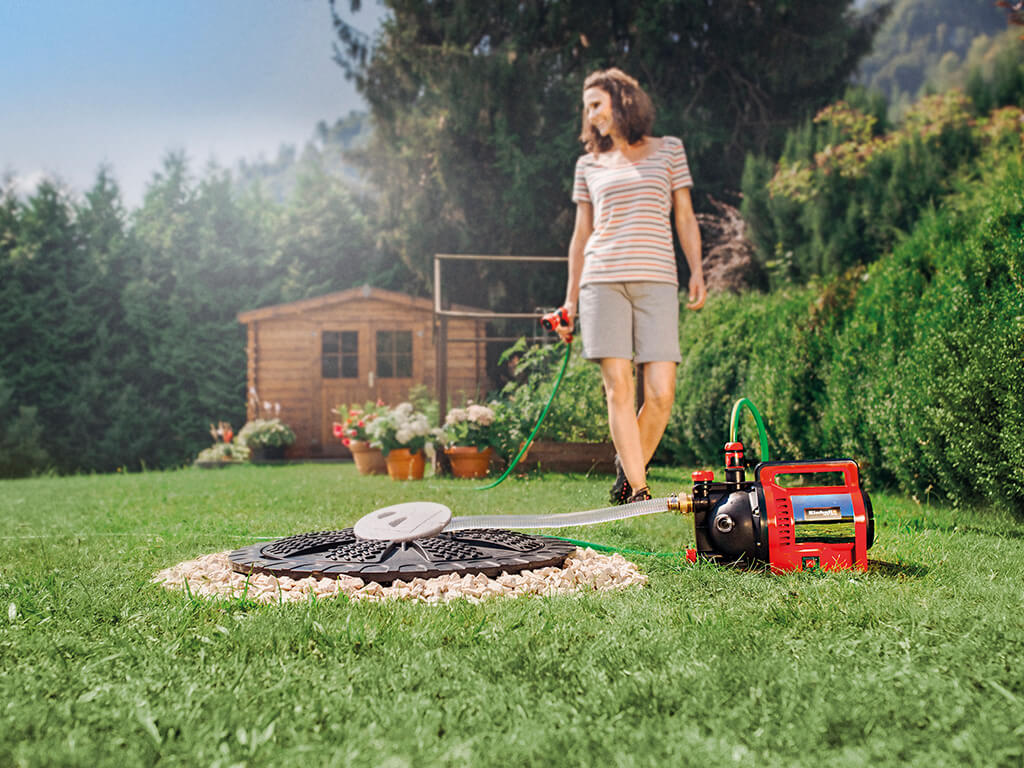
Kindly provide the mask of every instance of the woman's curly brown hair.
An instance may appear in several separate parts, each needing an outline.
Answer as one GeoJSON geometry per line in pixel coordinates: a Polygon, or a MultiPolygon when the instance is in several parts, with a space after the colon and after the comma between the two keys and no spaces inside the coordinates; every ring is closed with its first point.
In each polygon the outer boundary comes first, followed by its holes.
{"type": "MultiPolygon", "coordinates": [[[[585,80],[583,90],[596,87],[610,94],[613,119],[617,130],[625,137],[629,144],[634,144],[651,133],[655,114],[653,105],[649,97],[641,88],[636,80],[617,68],[594,71],[585,80]]],[[[614,144],[609,136],[602,136],[589,122],[584,107],[580,140],[589,153],[598,153],[610,150],[614,144]]]]}

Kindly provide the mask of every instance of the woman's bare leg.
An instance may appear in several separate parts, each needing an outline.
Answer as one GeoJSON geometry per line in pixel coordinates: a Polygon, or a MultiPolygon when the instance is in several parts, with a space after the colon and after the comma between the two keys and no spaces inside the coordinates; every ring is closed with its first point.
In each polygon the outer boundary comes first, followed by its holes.
{"type": "Polygon", "coordinates": [[[643,372],[644,394],[643,405],[637,417],[639,435],[644,466],[650,461],[663,435],[668,422],[675,397],[676,373],[677,363],[657,361],[644,364],[643,372]]]}
{"type": "MultiPolygon", "coordinates": [[[[600,360],[601,371],[606,395],[611,436],[627,479],[634,490],[646,487],[644,447],[635,407],[635,386],[631,361],[618,358],[605,358],[600,360]]],[[[660,429],[664,430],[664,423],[660,429]]]]}

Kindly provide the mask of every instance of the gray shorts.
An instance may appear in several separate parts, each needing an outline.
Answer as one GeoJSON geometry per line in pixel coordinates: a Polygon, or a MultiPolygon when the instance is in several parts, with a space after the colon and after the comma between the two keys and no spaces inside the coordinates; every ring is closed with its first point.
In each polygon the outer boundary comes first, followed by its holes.
{"type": "Polygon", "coordinates": [[[588,283],[581,287],[578,306],[579,330],[583,346],[583,357],[589,359],[620,358],[642,363],[660,361],[681,363],[678,321],[679,304],[678,289],[674,284],[653,282],[621,282],[617,283],[588,283]]]}

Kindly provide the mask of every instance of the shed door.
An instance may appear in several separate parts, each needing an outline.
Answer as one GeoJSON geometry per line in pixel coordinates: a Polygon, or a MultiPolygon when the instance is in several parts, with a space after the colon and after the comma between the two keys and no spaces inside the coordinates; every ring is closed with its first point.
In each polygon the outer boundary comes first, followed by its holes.
{"type": "Polygon", "coordinates": [[[320,379],[320,393],[319,414],[313,414],[313,423],[320,425],[319,434],[324,455],[338,455],[344,453],[342,445],[333,433],[333,422],[342,420],[333,410],[341,405],[360,406],[368,400],[376,400],[376,389],[372,385],[371,367],[372,363],[369,346],[372,335],[369,322],[362,321],[331,327],[326,327],[321,330],[319,367],[316,372],[320,379]]]}
{"type": "Polygon", "coordinates": [[[340,442],[333,434],[333,422],[341,420],[334,411],[339,405],[360,406],[366,402],[380,400],[391,406],[408,399],[410,390],[415,384],[423,382],[424,370],[423,328],[410,319],[386,318],[361,321],[322,330],[320,368],[321,390],[320,414],[314,414],[314,423],[320,423],[320,437],[324,455],[341,455],[345,453],[340,442]]]}
{"type": "Polygon", "coordinates": [[[408,399],[411,387],[423,381],[423,366],[421,336],[424,331],[411,320],[405,321],[397,319],[375,320],[372,325],[372,337],[370,341],[376,396],[391,406],[408,399]]]}

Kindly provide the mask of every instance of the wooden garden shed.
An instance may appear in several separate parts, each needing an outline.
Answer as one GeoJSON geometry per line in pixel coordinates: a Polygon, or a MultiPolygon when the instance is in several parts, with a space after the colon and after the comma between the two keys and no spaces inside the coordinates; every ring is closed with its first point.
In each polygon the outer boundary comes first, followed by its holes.
{"type": "MultiPolygon", "coordinates": [[[[368,286],[364,286],[315,298],[240,312],[237,319],[247,326],[248,387],[261,402],[280,403],[280,418],[296,432],[296,443],[287,451],[290,458],[348,456],[348,452],[333,435],[332,424],[338,419],[332,410],[340,404],[356,404],[379,399],[390,405],[406,400],[412,387],[423,384],[433,393],[437,386],[438,368],[432,301],[368,286]]],[[[486,376],[485,320],[473,318],[448,319],[450,336],[481,341],[448,345],[448,389],[454,399],[481,397],[490,388],[486,376]]],[[[256,417],[250,404],[249,418],[256,417]]]]}

